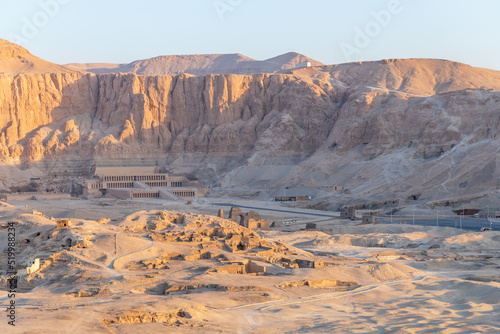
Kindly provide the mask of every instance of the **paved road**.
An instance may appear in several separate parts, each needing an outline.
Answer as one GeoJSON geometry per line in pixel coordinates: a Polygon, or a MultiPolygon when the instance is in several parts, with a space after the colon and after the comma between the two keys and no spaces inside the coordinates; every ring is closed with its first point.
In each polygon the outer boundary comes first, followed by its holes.
{"type": "MultiPolygon", "coordinates": [[[[491,226],[489,221],[485,219],[464,217],[466,218],[461,219],[458,217],[456,218],[441,218],[437,221],[436,219],[421,219],[415,218],[415,225],[428,226],[450,227],[473,231],[479,231],[481,227],[492,227],[493,230],[500,230],[500,222],[492,222],[491,226]]],[[[302,212],[283,209],[256,207],[231,203],[214,203],[211,205],[216,205],[229,207],[233,206],[243,208],[257,210],[262,210],[276,212],[280,212],[289,214],[314,216],[332,218],[337,218],[339,217],[331,214],[323,213],[302,212]]],[[[402,218],[398,217],[392,217],[392,223],[396,224],[400,224],[406,221],[406,224],[413,225],[413,218],[411,217],[402,218]]],[[[391,224],[391,217],[375,217],[382,223],[391,224]]]]}
{"type": "Polygon", "coordinates": [[[268,208],[258,207],[247,206],[238,204],[226,203],[211,203],[212,205],[221,206],[227,206],[231,207],[235,206],[236,207],[249,209],[258,210],[262,210],[275,212],[290,213],[288,214],[302,215],[315,216],[333,218],[337,218],[339,217],[334,215],[328,214],[316,213],[306,212],[302,212],[289,210],[279,209],[268,208]]]}
{"type": "MultiPolygon", "coordinates": [[[[461,228],[465,230],[479,231],[481,227],[490,227],[490,223],[487,219],[473,218],[469,218],[467,217],[460,220],[460,218],[452,219],[448,218],[436,220],[437,219],[415,219],[415,225],[430,226],[461,228]]],[[[397,218],[397,219],[393,217],[392,222],[396,224],[401,224],[404,220],[409,225],[413,225],[413,218],[397,218]]],[[[381,223],[392,223],[390,217],[377,217],[377,220],[380,220],[381,223]]],[[[492,222],[491,226],[493,230],[500,230],[500,223],[496,222],[492,222]]]]}

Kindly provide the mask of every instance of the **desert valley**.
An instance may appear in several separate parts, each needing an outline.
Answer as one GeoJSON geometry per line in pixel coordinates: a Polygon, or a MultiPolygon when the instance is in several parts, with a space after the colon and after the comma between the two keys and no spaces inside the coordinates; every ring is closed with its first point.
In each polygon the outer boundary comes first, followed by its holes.
{"type": "Polygon", "coordinates": [[[327,65],[294,52],[261,61],[239,54],[164,56],[121,64],[95,63],[58,65],[36,57],[20,46],[0,39],[0,302],[3,308],[2,333],[426,333],[500,333],[500,167],[500,72],[445,60],[429,59],[400,59],[327,65]],[[7,325],[13,311],[16,326],[7,325]]]}

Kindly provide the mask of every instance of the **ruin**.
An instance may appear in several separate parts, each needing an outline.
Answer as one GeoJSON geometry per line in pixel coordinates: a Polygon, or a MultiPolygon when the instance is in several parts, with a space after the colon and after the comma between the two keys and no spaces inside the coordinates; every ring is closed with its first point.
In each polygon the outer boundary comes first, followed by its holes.
{"type": "Polygon", "coordinates": [[[287,289],[297,287],[306,286],[314,288],[318,288],[322,289],[329,288],[341,288],[341,290],[351,290],[359,287],[360,285],[356,282],[347,282],[336,280],[324,279],[322,280],[307,280],[288,282],[279,284],[278,286],[283,289],[287,289]]]}
{"type": "Polygon", "coordinates": [[[239,223],[240,217],[242,217],[244,216],[243,211],[238,207],[233,207],[235,206],[231,207],[228,218],[228,220],[230,220],[234,222],[239,223]]]}
{"type": "Polygon", "coordinates": [[[266,267],[258,265],[250,260],[245,260],[241,262],[230,262],[230,264],[212,269],[208,272],[226,273],[231,274],[256,275],[263,274],[266,272],[266,267]]]}
{"type": "Polygon", "coordinates": [[[231,207],[228,219],[234,222],[239,224],[239,225],[253,230],[262,229],[266,230],[270,228],[270,222],[266,219],[261,219],[260,215],[255,211],[250,211],[245,215],[242,210],[238,207],[231,207]]]}
{"type": "Polygon", "coordinates": [[[72,224],[71,220],[63,219],[58,221],[57,222],[57,228],[68,228],[72,226],[72,224]]]}
{"type": "Polygon", "coordinates": [[[325,262],[296,256],[292,258],[288,257],[282,257],[275,263],[285,269],[313,268],[315,269],[320,268],[324,268],[324,267],[329,265],[330,264],[325,264],[325,262]]]}
{"type": "Polygon", "coordinates": [[[317,224],[313,223],[307,223],[306,226],[306,230],[316,230],[317,228],[317,224]]]}
{"type": "Polygon", "coordinates": [[[362,218],[362,224],[376,224],[375,216],[373,215],[364,215],[362,218]]]}

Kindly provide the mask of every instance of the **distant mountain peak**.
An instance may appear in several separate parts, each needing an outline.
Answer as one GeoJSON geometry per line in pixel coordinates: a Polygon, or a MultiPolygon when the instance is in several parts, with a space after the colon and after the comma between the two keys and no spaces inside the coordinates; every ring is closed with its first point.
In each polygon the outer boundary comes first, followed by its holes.
{"type": "Polygon", "coordinates": [[[282,70],[295,68],[297,64],[309,61],[316,66],[323,64],[310,58],[295,52],[288,52],[288,53],[265,60],[259,61],[239,53],[229,54],[167,55],[141,60],[137,60],[128,64],[68,64],[67,66],[77,70],[98,73],[132,73],[142,75],[163,75],[174,76],[183,73],[188,73],[196,76],[214,74],[237,74],[274,73],[282,70]]]}

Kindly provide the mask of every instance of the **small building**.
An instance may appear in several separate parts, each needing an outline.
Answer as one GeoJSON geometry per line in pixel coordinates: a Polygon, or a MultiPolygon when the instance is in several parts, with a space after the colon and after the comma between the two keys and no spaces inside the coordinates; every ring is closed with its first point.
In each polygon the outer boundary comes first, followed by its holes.
{"type": "Polygon", "coordinates": [[[296,68],[307,68],[312,67],[312,62],[308,61],[308,62],[301,63],[296,65],[296,68]]]}
{"type": "Polygon", "coordinates": [[[28,261],[28,265],[26,269],[28,275],[29,275],[35,272],[40,269],[40,259],[38,258],[34,258],[36,259],[31,259],[28,261]]]}
{"type": "Polygon", "coordinates": [[[494,211],[482,210],[484,211],[480,211],[477,215],[478,218],[489,219],[494,218],[492,219],[496,219],[500,218],[500,211],[494,211]]]}
{"type": "Polygon", "coordinates": [[[269,220],[265,219],[261,219],[260,215],[255,211],[251,211],[245,214],[242,211],[239,207],[231,207],[229,214],[228,220],[232,221],[239,224],[241,226],[254,230],[262,229],[267,231],[270,227],[269,220]]]}
{"type": "Polygon", "coordinates": [[[355,219],[356,217],[356,211],[354,207],[345,207],[341,208],[341,218],[348,219],[355,219]]]}
{"type": "Polygon", "coordinates": [[[460,216],[472,216],[479,213],[481,211],[478,209],[462,209],[458,210],[453,210],[453,212],[460,216]]]}
{"type": "Polygon", "coordinates": [[[375,216],[373,215],[364,215],[362,218],[362,224],[376,224],[375,216]]]}

